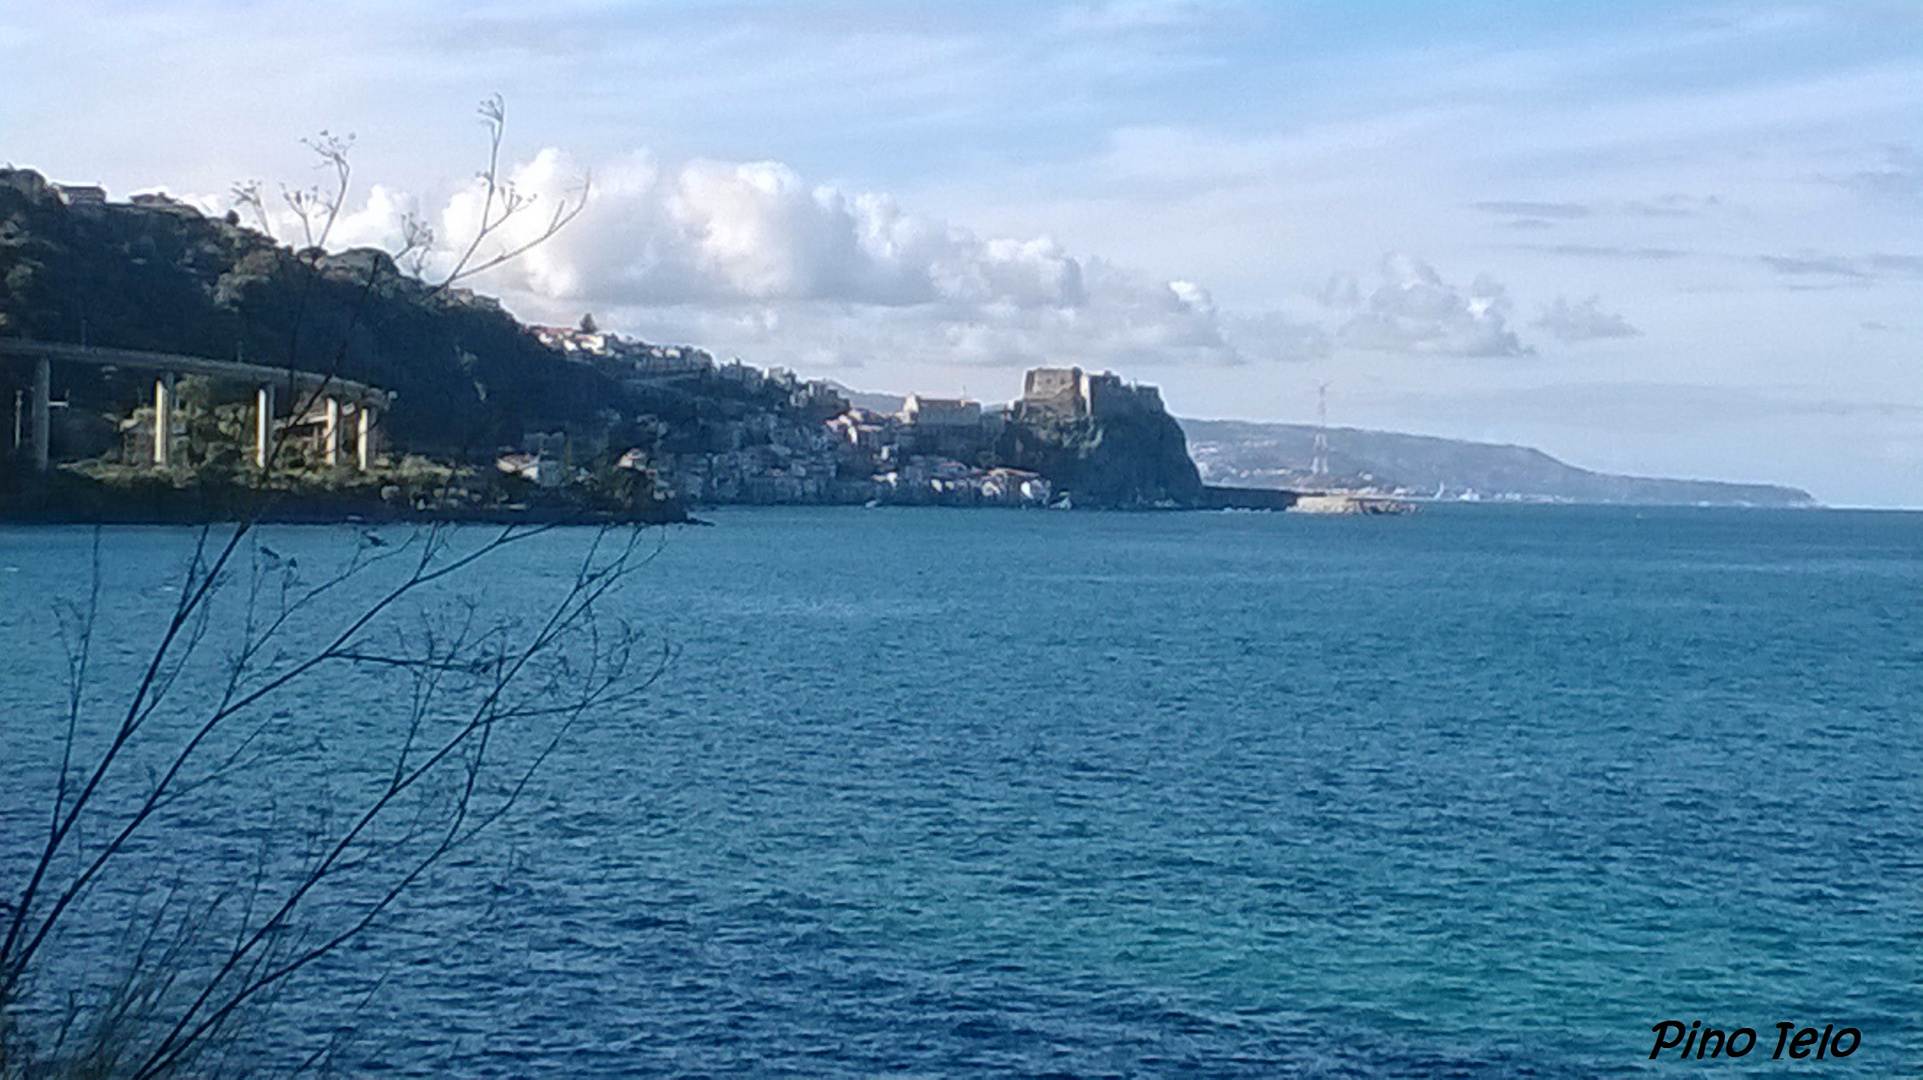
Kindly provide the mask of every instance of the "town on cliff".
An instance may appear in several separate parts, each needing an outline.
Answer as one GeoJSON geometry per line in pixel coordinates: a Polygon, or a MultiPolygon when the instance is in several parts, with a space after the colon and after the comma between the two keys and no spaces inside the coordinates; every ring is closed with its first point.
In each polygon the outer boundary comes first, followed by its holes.
{"type": "MultiPolygon", "coordinates": [[[[427,285],[377,250],[294,250],[249,227],[161,195],[111,202],[99,189],[57,185],[28,170],[0,170],[0,389],[16,407],[0,515],[16,519],[173,520],[257,512],[267,492],[278,517],[620,517],[675,521],[689,508],[728,504],[872,504],[1175,508],[1237,504],[1237,498],[1205,486],[1156,388],[1072,366],[1033,368],[1006,406],[911,393],[896,411],[860,408],[840,386],[734,360],[721,364],[699,347],[650,344],[600,330],[588,316],[577,327],[525,326],[484,295],[427,285]]],[[[1286,507],[1288,492],[1253,492],[1240,501],[1286,507]]]]}
{"type": "MultiPolygon", "coordinates": [[[[614,465],[643,474],[654,496],[691,504],[823,504],[1187,506],[1195,501],[1202,487],[1179,428],[1166,414],[1157,389],[1075,367],[1030,369],[1019,397],[1005,406],[912,393],[893,411],[859,407],[840,386],[776,367],[765,371],[736,360],[722,365],[698,348],[652,345],[597,330],[589,317],[580,328],[535,327],[538,340],[572,362],[588,364],[640,394],[676,390],[699,396],[719,382],[771,407],[679,431],[658,422],[650,438],[617,454],[614,465]]],[[[562,433],[533,433],[516,451],[500,455],[496,468],[543,486],[560,486],[587,474],[567,461],[567,441],[562,433]]]]}
{"type": "Polygon", "coordinates": [[[1405,510],[1418,498],[1810,506],[1809,493],[1775,485],[1620,476],[1579,469],[1527,448],[1320,426],[1172,419],[1155,389],[1065,364],[1032,368],[1005,406],[917,394],[891,399],[713,356],[695,346],[646,344],[595,327],[526,326],[490,297],[406,272],[379,249],[295,249],[242,222],[157,193],[113,201],[99,186],[55,184],[29,169],[0,168],[0,400],[14,403],[10,441],[0,442],[0,520],[183,521],[255,516],[322,521],[354,517],[677,520],[691,507],[726,504],[910,504],[1146,508],[1245,508],[1347,513],[1405,510]]]}

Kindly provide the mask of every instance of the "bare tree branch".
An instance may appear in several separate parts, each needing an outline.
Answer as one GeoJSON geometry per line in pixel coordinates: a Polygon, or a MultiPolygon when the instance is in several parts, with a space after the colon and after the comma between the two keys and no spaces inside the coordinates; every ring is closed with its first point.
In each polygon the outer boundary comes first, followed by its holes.
{"type": "MultiPolygon", "coordinates": [[[[41,1052],[19,1026],[23,1002],[50,969],[51,946],[92,929],[77,913],[103,910],[103,882],[136,880],[191,808],[289,769],[300,749],[291,711],[318,688],[351,687],[391,706],[381,730],[392,735],[391,755],[340,797],[321,789],[303,809],[310,827],[306,855],[268,854],[269,826],[250,827],[263,846],[252,871],[197,899],[175,889],[129,924],[125,981],[103,997],[71,993],[50,1016],[53,1055],[77,1072],[155,1077],[200,1069],[233,1049],[226,1033],[239,1015],[268,1001],[294,976],[371,926],[433,867],[510,812],[571,730],[597,711],[633,706],[672,657],[665,645],[649,670],[639,670],[641,631],[602,612],[606,601],[661,549],[644,551],[638,526],[601,529],[590,538],[571,579],[531,623],[498,615],[446,591],[489,559],[559,533],[550,525],[509,526],[482,536],[435,523],[378,550],[361,544],[316,578],[259,542],[256,527],[262,503],[234,525],[198,529],[151,648],[116,692],[95,660],[103,651],[101,532],[94,533],[86,596],[56,608],[67,685],[44,831],[0,905],[0,1077],[10,1078],[41,1052]]],[[[281,194],[300,221],[305,247],[288,262],[301,275],[285,362],[300,368],[311,301],[333,271],[321,261],[348,199],[352,135],[307,140],[329,182],[281,194]]],[[[588,191],[561,199],[533,241],[495,249],[503,225],[536,203],[499,172],[506,111],[497,94],[480,108],[490,134],[482,210],[475,235],[433,290],[504,263],[551,237],[582,211],[588,191]]],[[[320,384],[295,404],[304,413],[339,379],[365,308],[392,264],[376,258],[358,279],[341,339],[326,351],[320,384]]],[[[434,231],[410,216],[396,257],[420,272],[432,251],[434,231]]],[[[232,195],[273,235],[259,182],[236,183],[232,195]]],[[[286,430],[272,436],[268,466],[288,447],[286,430]]],[[[331,1044],[303,1060],[303,1070],[331,1052],[331,1044]]]]}
{"type": "Polygon", "coordinates": [[[542,230],[532,238],[520,244],[502,248],[491,255],[480,255],[482,247],[514,216],[534,205],[539,195],[520,192],[511,181],[502,177],[500,156],[506,125],[506,111],[502,96],[497,93],[484,98],[477,109],[488,131],[487,167],[476,176],[482,186],[482,202],[473,235],[435,288],[445,289],[460,281],[504,264],[549,241],[585,209],[591,188],[591,175],[584,175],[574,192],[564,193],[542,230]]]}

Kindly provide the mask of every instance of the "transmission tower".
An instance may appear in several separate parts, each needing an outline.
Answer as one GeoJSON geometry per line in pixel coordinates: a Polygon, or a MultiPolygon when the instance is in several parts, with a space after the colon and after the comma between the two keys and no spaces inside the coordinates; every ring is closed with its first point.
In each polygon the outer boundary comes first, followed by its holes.
{"type": "Polygon", "coordinates": [[[1314,439],[1313,453],[1310,472],[1315,476],[1327,476],[1329,472],[1327,426],[1327,402],[1326,397],[1329,384],[1325,382],[1318,384],[1318,426],[1314,439]]]}

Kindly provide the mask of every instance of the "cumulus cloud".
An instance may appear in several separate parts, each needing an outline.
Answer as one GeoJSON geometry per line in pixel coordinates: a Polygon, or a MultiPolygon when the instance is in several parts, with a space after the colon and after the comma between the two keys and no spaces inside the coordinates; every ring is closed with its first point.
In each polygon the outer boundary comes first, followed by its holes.
{"type": "MultiPolygon", "coordinates": [[[[983,239],[968,231],[906,214],[889,196],[808,185],[791,168],[776,162],[731,163],[697,160],[669,170],[640,155],[597,173],[589,206],[578,222],[529,254],[502,281],[545,296],[622,305],[820,302],[886,306],[937,304],[1078,307],[1087,303],[1082,265],[1047,239],[983,239]]],[[[580,171],[561,153],[550,150],[512,171],[516,189],[552,206],[566,197],[580,171]]],[[[449,236],[460,239],[478,216],[478,193],[468,190],[451,201],[443,218],[449,236]]],[[[510,245],[534,238],[548,219],[532,211],[511,222],[503,240],[510,245]]]]}
{"type": "MultiPolygon", "coordinates": [[[[653,340],[694,343],[720,354],[814,370],[888,364],[1007,367],[1061,364],[1128,370],[1316,359],[1332,352],[1334,338],[1326,328],[1278,312],[1235,314],[1219,311],[1207,287],[1195,281],[1162,279],[1097,258],[1072,255],[1049,237],[992,237],[905,210],[889,195],[811,184],[783,163],[695,160],[670,166],[638,153],[594,170],[586,210],[557,234],[467,283],[500,297],[526,319],[571,322],[590,310],[602,325],[653,340]]],[[[431,219],[437,234],[426,277],[444,274],[473,242],[486,194],[478,181],[456,190],[431,213],[411,194],[376,185],[339,216],[328,246],[399,248],[407,218],[431,219]]],[[[526,206],[480,244],[474,259],[481,261],[540,239],[557,209],[579,201],[586,170],[562,151],[549,149],[511,167],[504,178],[526,206]]],[[[299,221],[284,207],[271,207],[282,237],[299,236],[299,221]]]]}
{"type": "MultiPolygon", "coordinates": [[[[326,248],[337,251],[353,248],[377,248],[391,252],[399,250],[404,242],[404,223],[409,216],[419,217],[420,203],[414,195],[377,183],[370,187],[357,205],[343,205],[326,234],[326,248]]],[[[262,189],[259,213],[265,214],[267,230],[280,241],[298,246],[305,242],[306,232],[300,214],[295,211],[285,195],[262,189]]],[[[225,213],[229,208],[236,210],[249,226],[261,225],[256,210],[235,204],[235,199],[206,195],[179,196],[210,215],[225,213]]],[[[315,210],[308,224],[316,233],[326,227],[321,210],[315,210]]]]}
{"type": "Polygon", "coordinates": [[[1354,348],[1386,352],[1464,356],[1513,356],[1529,352],[1506,324],[1512,306],[1503,287],[1487,275],[1479,276],[1466,290],[1447,282],[1426,262],[1404,255],[1391,255],[1381,266],[1382,284],[1364,297],[1358,283],[1340,278],[1322,294],[1329,306],[1354,309],[1335,334],[1339,343],[1354,348]]]}
{"type": "Polygon", "coordinates": [[[1599,305],[1599,297],[1591,297],[1579,304],[1572,304],[1563,296],[1558,295],[1552,304],[1548,305],[1531,325],[1544,329],[1561,341],[1569,343],[1595,339],[1631,337],[1641,334],[1622,315],[1605,311],[1599,305]]]}
{"type": "MultiPolygon", "coordinates": [[[[398,250],[403,244],[403,222],[410,215],[419,216],[418,200],[413,196],[376,183],[359,208],[345,208],[335,222],[329,245],[336,248],[377,247],[391,251],[398,250]]],[[[297,223],[289,221],[283,235],[292,235],[297,229],[297,223]]]]}
{"type": "Polygon", "coordinates": [[[1206,293],[1184,283],[1161,283],[1096,259],[1078,265],[1086,296],[1079,304],[937,301],[920,304],[847,304],[824,301],[721,301],[596,307],[601,322],[628,328],[653,340],[695,341],[717,352],[794,366],[862,367],[873,361],[927,365],[1002,367],[1066,364],[1133,370],[1173,365],[1242,363],[1241,338],[1230,338],[1206,293]]]}
{"type": "MultiPolygon", "coordinates": [[[[1067,363],[1120,367],[1238,363],[1244,359],[1206,289],[1195,282],[1161,280],[1095,259],[1072,256],[1049,238],[995,238],[904,211],[890,196],[809,184],[783,163],[696,161],[667,167],[642,154],[596,171],[587,211],[560,234],[485,278],[482,285],[543,311],[595,310],[605,324],[684,338],[724,351],[785,362],[858,359],[859,349],[911,356],[924,362],[996,365],[1067,363]]],[[[510,172],[516,190],[535,199],[533,208],[511,220],[498,239],[508,249],[536,236],[582,172],[566,155],[549,149],[510,172]]],[[[470,239],[481,196],[478,189],[461,191],[445,206],[440,229],[450,250],[470,239]]]]}

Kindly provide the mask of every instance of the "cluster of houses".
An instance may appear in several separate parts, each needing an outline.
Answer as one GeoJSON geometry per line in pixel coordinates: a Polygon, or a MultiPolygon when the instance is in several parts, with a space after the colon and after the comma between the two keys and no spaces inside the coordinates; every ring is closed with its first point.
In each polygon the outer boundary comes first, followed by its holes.
{"type": "Polygon", "coordinates": [[[571,359],[613,369],[623,376],[662,377],[716,373],[716,367],[712,357],[703,350],[686,346],[662,346],[623,338],[616,334],[600,331],[589,317],[578,327],[535,326],[532,331],[541,343],[571,359]]]}
{"type": "Polygon", "coordinates": [[[946,423],[930,423],[930,413],[915,410],[932,399],[910,397],[909,407],[895,414],[846,405],[824,422],[804,416],[764,433],[767,439],[722,452],[688,453],[635,448],[622,455],[618,465],[646,473],[657,496],[692,504],[831,504],[1048,505],[1054,493],[1048,481],[1036,473],[992,465],[993,439],[999,431],[999,413],[983,414],[978,402],[965,402],[976,422],[962,425],[951,412],[946,423]]]}
{"type": "MultiPolygon", "coordinates": [[[[730,423],[720,444],[687,451],[685,441],[663,438],[620,454],[616,465],[645,475],[655,497],[691,504],[831,504],[1050,505],[1058,495],[1046,477],[997,462],[996,446],[1008,424],[1087,420],[1136,409],[1162,410],[1156,388],[1128,384],[1115,375],[1072,368],[1037,368],[1026,373],[1022,397],[1004,407],[985,407],[975,400],[911,394],[894,413],[853,406],[833,383],[802,379],[782,368],[762,370],[738,361],[718,365],[707,352],[689,347],[652,345],[603,332],[585,318],[579,327],[536,327],[540,341],[572,361],[593,364],[626,381],[644,383],[692,379],[723,380],[771,404],[769,409],[730,423]]],[[[544,488],[562,486],[586,476],[580,470],[570,475],[550,437],[533,436],[520,452],[500,456],[498,470],[544,488]]]]}
{"type": "MultiPolygon", "coordinates": [[[[602,331],[586,318],[579,327],[534,327],[541,342],[572,361],[592,364],[632,384],[721,379],[769,407],[729,423],[720,437],[701,449],[687,450],[686,441],[663,437],[618,455],[617,466],[644,475],[655,497],[695,505],[738,504],[912,504],[1050,506],[1059,494],[1044,476],[998,462],[996,448],[1009,424],[1083,421],[1133,410],[1162,410],[1156,388],[1125,383],[1119,376],[1073,368],[1038,368],[1026,372],[1022,397],[1004,407],[985,407],[976,400],[912,394],[893,413],[853,406],[834,383],[802,379],[784,368],[761,369],[736,361],[718,365],[706,351],[690,347],[652,345],[602,331]]],[[[543,487],[563,486],[587,475],[563,466],[556,438],[536,435],[519,452],[500,456],[499,471],[543,487]]]]}
{"type": "Polygon", "coordinates": [[[777,367],[764,371],[737,359],[718,365],[710,353],[696,347],[651,344],[599,330],[588,316],[579,327],[533,326],[538,341],[570,360],[590,365],[623,382],[643,387],[714,380],[751,396],[785,398],[789,409],[818,418],[836,415],[848,406],[833,384],[818,380],[803,380],[790,370],[777,367]]]}
{"type": "Polygon", "coordinates": [[[694,505],[824,503],[860,502],[872,497],[849,471],[850,462],[820,423],[779,423],[776,415],[762,414],[761,423],[737,425],[735,435],[748,434],[742,446],[709,452],[682,452],[645,448],[630,449],[616,464],[646,474],[656,495],[694,505]]]}

